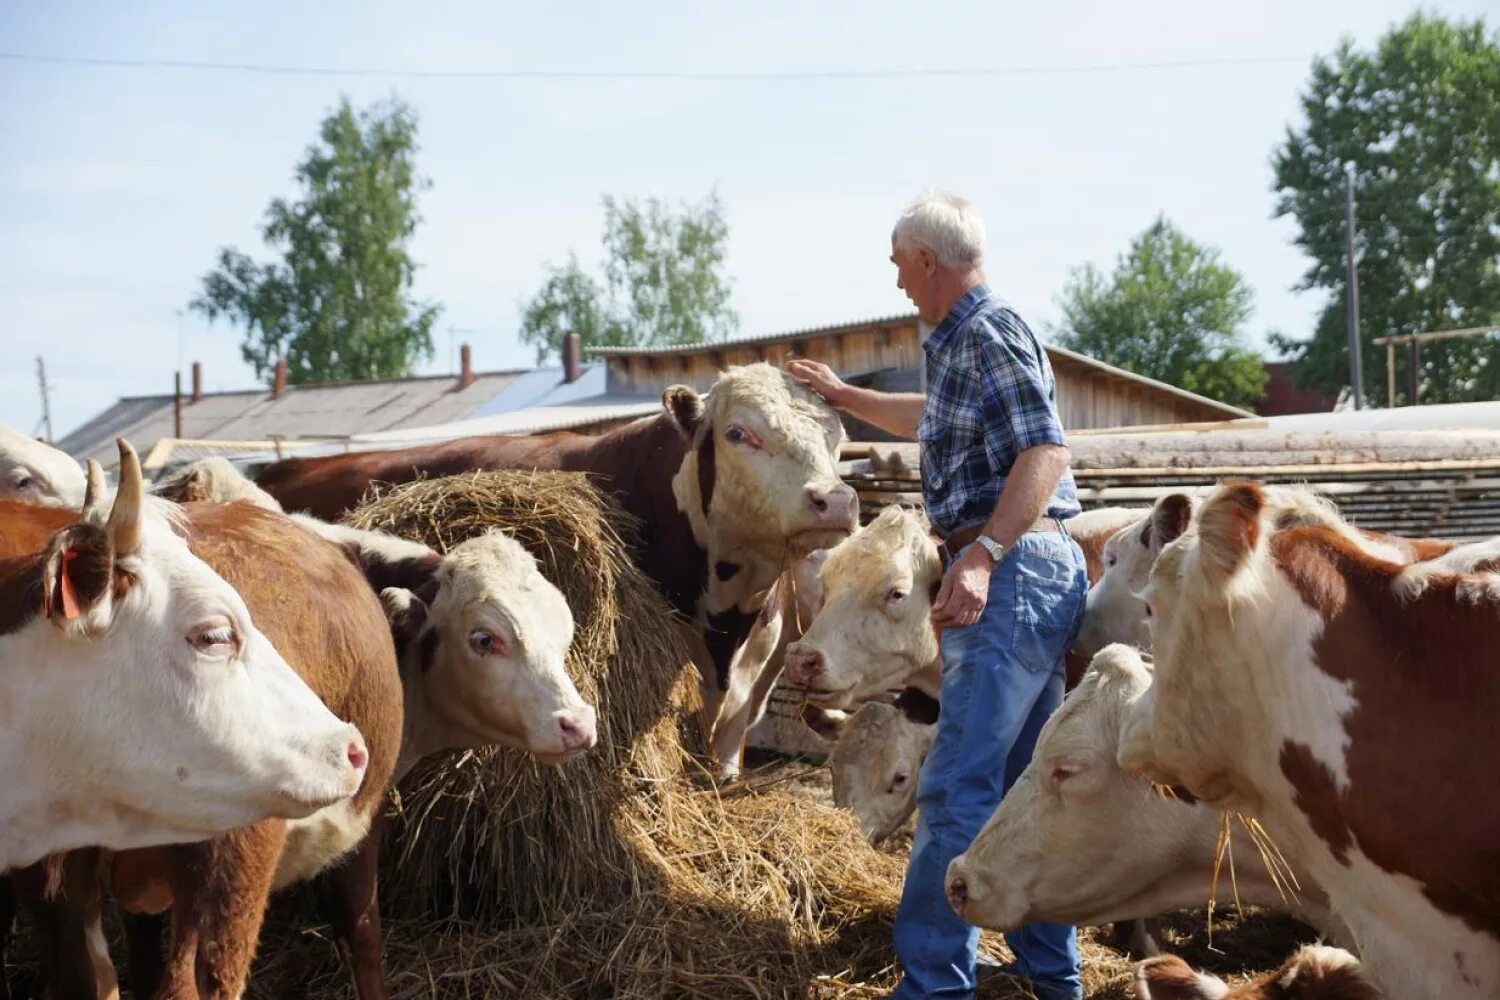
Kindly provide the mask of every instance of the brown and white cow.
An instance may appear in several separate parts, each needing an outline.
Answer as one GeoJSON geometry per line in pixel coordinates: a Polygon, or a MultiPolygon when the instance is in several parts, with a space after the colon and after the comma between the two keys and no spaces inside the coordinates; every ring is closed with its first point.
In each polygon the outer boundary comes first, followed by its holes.
{"type": "Polygon", "coordinates": [[[356,793],[365,775],[367,748],[357,728],[337,719],[288,665],[233,587],[191,552],[175,528],[170,506],[144,498],[139,463],[133,450],[121,440],[121,488],[110,505],[105,502],[101,469],[92,463],[83,514],[0,499],[0,760],[8,777],[0,805],[0,872],[30,864],[47,854],[95,844],[118,849],[202,839],[268,816],[301,817],[356,793]]]}
{"type": "Polygon", "coordinates": [[[1194,531],[1165,548],[1154,566],[1146,598],[1153,611],[1157,678],[1121,744],[1121,766],[1189,789],[1212,805],[1256,816],[1284,853],[1328,893],[1333,912],[1348,925],[1372,979],[1393,997],[1494,997],[1500,990],[1500,806],[1491,759],[1475,749],[1488,745],[1500,705],[1500,600],[1490,578],[1474,573],[1404,565],[1359,534],[1325,524],[1284,521],[1267,491],[1250,482],[1222,485],[1205,503],[1194,531]]]}
{"type": "Polygon", "coordinates": [[[86,488],[85,473],[76,461],[61,451],[0,424],[0,496],[38,504],[78,509],[82,504],[86,488]]]}
{"type": "MultiPolygon", "coordinates": [[[[705,712],[716,722],[734,670],[754,679],[763,665],[752,657],[737,657],[781,572],[807,553],[841,542],[856,526],[857,503],[853,490],[839,479],[835,465],[845,433],[835,411],[781,370],[758,364],[728,369],[704,397],[684,385],[671,387],[663,395],[663,412],[597,437],[564,432],[530,437],[478,437],[396,451],[359,453],[280,461],[260,473],[258,483],[284,506],[330,520],[355,505],[372,481],[401,482],[481,469],[531,468],[585,472],[642,524],[633,554],[639,566],[660,585],[676,611],[691,623],[704,683],[705,712]]],[[[739,763],[720,760],[721,772],[728,777],[739,763]]]]}
{"type": "MultiPolygon", "coordinates": [[[[1116,764],[1123,723],[1152,684],[1152,667],[1136,649],[1117,643],[1096,654],[1085,677],[1043,727],[1032,761],[970,847],[949,865],[946,893],[959,916],[976,925],[1006,931],[1036,921],[1089,925],[1160,915],[1177,909],[1202,907],[1212,896],[1220,816],[1182,791],[1175,795],[1158,793],[1148,783],[1129,776],[1116,764]]],[[[1330,931],[1326,902],[1303,876],[1300,897],[1284,896],[1257,851],[1240,850],[1222,862],[1220,892],[1245,904],[1292,909],[1301,918],[1330,931]]]]}
{"type": "MultiPolygon", "coordinates": [[[[541,576],[533,557],[511,538],[495,532],[463,542],[442,557],[424,546],[377,533],[297,517],[284,519],[331,542],[361,566],[370,587],[408,583],[422,594],[390,585],[382,591],[400,659],[403,727],[392,785],[426,753],[502,743],[556,763],[590,748],[596,741],[595,712],[581,700],[562,664],[573,634],[572,615],[560,592],[541,576]]],[[[288,826],[280,852],[231,844],[207,863],[209,885],[231,877],[230,866],[273,864],[272,891],[327,870],[338,939],[350,962],[360,998],[384,997],[374,876],[380,838],[374,812],[357,807],[328,809],[288,826]]],[[[174,915],[171,961],[165,971],[151,960],[162,932],[154,921],[130,920],[133,982],[151,985],[166,979],[172,991],[205,970],[205,958],[188,955],[197,936],[215,940],[224,953],[242,957],[215,974],[216,991],[235,996],[256,945],[252,927],[211,911],[195,920],[174,915]]],[[[114,865],[113,888],[128,908],[149,914],[171,904],[176,885],[199,886],[180,869],[181,857],[160,855],[121,856],[114,865]]],[[[77,919],[77,911],[47,916],[54,924],[77,919]]]]}
{"type": "Polygon", "coordinates": [[[1232,988],[1216,977],[1196,972],[1178,956],[1154,957],[1139,963],[1136,968],[1135,987],[1138,1000],[1379,1000],[1381,994],[1366,976],[1358,960],[1347,951],[1323,945],[1309,945],[1303,947],[1277,969],[1241,986],[1232,988]]]}

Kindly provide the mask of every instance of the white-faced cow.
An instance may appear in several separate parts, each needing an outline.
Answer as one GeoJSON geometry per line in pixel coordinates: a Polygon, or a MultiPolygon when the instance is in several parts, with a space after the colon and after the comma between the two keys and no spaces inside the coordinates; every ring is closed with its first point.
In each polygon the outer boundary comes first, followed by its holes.
{"type": "MultiPolygon", "coordinates": [[[[244,504],[231,504],[219,510],[296,524],[333,544],[309,543],[314,553],[325,547],[345,554],[365,572],[364,594],[382,588],[399,657],[403,694],[397,706],[402,727],[392,783],[424,755],[440,750],[503,744],[557,762],[587,750],[596,740],[595,711],[583,702],[563,667],[573,632],[572,615],[560,592],[541,576],[533,557],[511,538],[495,532],[461,543],[444,556],[416,543],[305,518],[255,514],[244,504]]],[[[212,908],[181,912],[184,886],[190,906],[207,885],[233,881],[239,866],[272,870],[270,890],[328,871],[335,932],[349,960],[361,1000],[385,996],[374,878],[380,836],[372,803],[356,800],[287,825],[284,841],[228,842],[194,870],[184,870],[181,853],[139,852],[116,857],[111,880],[116,896],[137,916],[126,923],[132,942],[132,979],[147,996],[162,982],[173,996],[195,977],[216,982],[215,991],[237,996],[255,949],[255,924],[212,908]],[[159,963],[160,923],[141,915],[174,908],[169,963],[159,963]],[[193,952],[199,939],[216,941],[217,963],[193,952]]],[[[41,911],[41,919],[63,929],[82,920],[90,925],[86,934],[56,932],[64,940],[103,940],[96,931],[98,918],[85,877],[70,881],[71,903],[41,911]]],[[[106,957],[92,956],[99,983],[111,981],[106,957]]],[[[384,702],[389,696],[383,686],[365,692],[365,697],[384,702]]],[[[53,966],[78,967],[77,957],[65,954],[53,966]]],[[[256,896],[236,903],[248,914],[256,896]]]]}
{"type": "Polygon", "coordinates": [[[175,528],[169,506],[145,499],[135,451],[121,441],[121,488],[110,505],[103,496],[103,471],[91,464],[84,513],[0,500],[0,757],[8,778],[0,804],[0,871],[29,864],[46,854],[95,844],[117,849],[198,840],[268,816],[301,817],[356,793],[364,776],[368,750],[357,728],[337,719],[282,658],[233,587],[191,552],[175,528]]]}
{"type": "Polygon", "coordinates": [[[1382,995],[1374,986],[1355,957],[1342,949],[1320,945],[1309,945],[1303,947],[1277,969],[1243,985],[1232,988],[1216,977],[1196,972],[1177,956],[1163,956],[1146,959],[1137,965],[1135,977],[1136,1000],[1378,1000],[1382,995]]]}
{"type": "MultiPolygon", "coordinates": [[[[597,437],[564,432],[530,437],[478,437],[397,451],[359,453],[280,461],[260,473],[258,483],[284,506],[330,520],[354,506],[372,481],[399,482],[483,469],[532,468],[585,472],[642,524],[632,550],[639,566],[660,585],[676,611],[692,624],[695,653],[704,677],[705,713],[716,722],[734,670],[754,680],[763,664],[736,653],[745,642],[777,577],[806,553],[841,542],[856,526],[857,504],[853,490],[839,479],[835,466],[844,432],[836,412],[785,373],[764,363],[729,369],[704,397],[684,385],[671,387],[663,395],[663,412],[597,437]]],[[[738,760],[719,762],[722,776],[738,769],[738,760]]]]}
{"type": "MultiPolygon", "coordinates": [[[[1092,925],[1202,906],[1213,896],[1220,814],[1194,800],[1185,790],[1165,795],[1121,770],[1117,763],[1122,724],[1152,684],[1151,666],[1132,646],[1112,645],[1096,655],[1083,679],[1044,726],[1031,762],[970,847],[950,864],[947,881],[948,898],[961,917],[976,925],[1006,931],[1037,921],[1092,925]]],[[[1328,930],[1327,902],[1303,877],[1301,896],[1284,895],[1257,851],[1240,849],[1223,861],[1219,894],[1246,904],[1282,908],[1292,905],[1298,916],[1328,930]]]]}
{"type": "Polygon", "coordinates": [[[1308,871],[1354,936],[1370,977],[1392,997],[1475,998],[1500,995],[1500,810],[1492,761],[1484,752],[1500,711],[1500,602],[1492,581],[1472,572],[1403,565],[1355,532],[1283,518],[1266,490],[1248,482],[1221,486],[1203,505],[1196,530],[1166,547],[1156,561],[1146,595],[1154,615],[1155,683],[1121,742],[1121,765],[1169,784],[1183,784],[1212,805],[1256,816],[1287,856],[1308,871]]]}
{"type": "Polygon", "coordinates": [[[880,843],[901,828],[915,811],[919,771],[933,743],[939,710],[937,700],[914,689],[907,689],[891,703],[876,701],[866,703],[846,721],[828,758],[835,806],[852,811],[864,836],[872,844],[880,843]]]}
{"type": "Polygon", "coordinates": [[[84,471],[75,460],[61,451],[0,424],[0,496],[38,504],[78,509],[82,504],[86,487],[84,471]]]}

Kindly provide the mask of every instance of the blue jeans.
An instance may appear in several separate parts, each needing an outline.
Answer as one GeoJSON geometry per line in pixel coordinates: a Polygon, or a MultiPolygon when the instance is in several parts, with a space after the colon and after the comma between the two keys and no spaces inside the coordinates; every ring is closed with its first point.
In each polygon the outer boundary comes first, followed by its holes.
{"type": "MultiPolygon", "coordinates": [[[[986,607],[976,625],[943,632],[941,706],[935,742],[920,774],[917,799],[919,820],[894,931],[895,950],[906,975],[893,997],[970,997],[975,991],[978,929],[962,921],[947,903],[944,888],[948,863],[969,846],[1030,760],[1042,724],[1061,703],[1064,686],[1064,655],[1079,628],[1088,584],[1082,551],[1063,533],[1033,532],[1024,535],[992,573],[986,607]]],[[[1032,923],[1006,935],[1006,940],[1041,1000],[1082,1000],[1078,955],[1072,926],[1032,923]]]]}

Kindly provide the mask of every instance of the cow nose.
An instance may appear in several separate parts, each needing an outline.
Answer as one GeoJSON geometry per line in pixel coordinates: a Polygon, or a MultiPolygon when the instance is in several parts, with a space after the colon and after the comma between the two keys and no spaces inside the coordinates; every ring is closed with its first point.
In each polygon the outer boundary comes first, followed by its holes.
{"type": "Polygon", "coordinates": [[[829,505],[828,494],[815,488],[808,488],[806,492],[807,501],[813,510],[821,514],[827,512],[829,505]]]}
{"type": "Polygon", "coordinates": [[[568,751],[590,749],[597,743],[597,732],[594,720],[585,713],[561,713],[556,717],[563,746],[568,751]]]}
{"type": "Polygon", "coordinates": [[[823,672],[825,665],[823,656],[819,651],[806,649],[789,649],[785,660],[786,671],[793,684],[806,686],[814,677],[823,672]]]}
{"type": "Polygon", "coordinates": [[[362,771],[368,764],[368,751],[361,740],[356,739],[349,742],[346,753],[349,764],[356,771],[362,771]]]}
{"type": "Polygon", "coordinates": [[[963,917],[963,910],[968,900],[968,885],[964,875],[954,875],[948,881],[946,887],[946,894],[951,907],[958,916],[963,917]]]}

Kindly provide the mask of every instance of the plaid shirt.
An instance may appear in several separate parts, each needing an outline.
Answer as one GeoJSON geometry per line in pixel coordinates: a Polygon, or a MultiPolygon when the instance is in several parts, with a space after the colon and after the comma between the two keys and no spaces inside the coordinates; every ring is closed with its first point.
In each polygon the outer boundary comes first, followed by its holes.
{"type": "MultiPolygon", "coordinates": [[[[925,507],[932,525],[944,536],[987,520],[996,508],[1007,477],[1019,453],[1037,445],[1066,444],[1055,401],[1055,379],[1045,351],[1024,321],[982,283],[959,300],[923,344],[927,359],[926,400],[918,428],[925,507]]],[[[1070,471],[1063,476],[1047,508],[1046,515],[1064,520],[1081,512],[1070,471]]]]}

